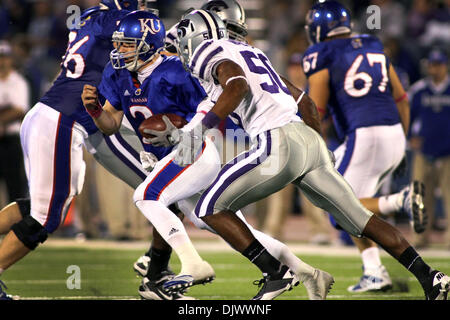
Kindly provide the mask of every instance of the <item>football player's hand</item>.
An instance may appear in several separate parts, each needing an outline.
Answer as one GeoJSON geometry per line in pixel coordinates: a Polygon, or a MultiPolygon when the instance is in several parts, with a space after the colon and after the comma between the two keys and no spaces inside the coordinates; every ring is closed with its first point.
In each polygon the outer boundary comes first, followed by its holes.
{"type": "Polygon", "coordinates": [[[157,147],[167,147],[175,145],[179,141],[180,135],[179,129],[173,124],[167,116],[163,116],[162,119],[166,125],[166,129],[162,131],[153,130],[149,129],[144,129],[143,132],[148,134],[155,136],[151,138],[143,138],[143,142],[147,144],[151,144],[157,147]]]}
{"type": "Polygon", "coordinates": [[[140,160],[142,165],[145,170],[151,172],[158,161],[158,158],[152,153],[144,151],[140,151],[140,160]]]}
{"type": "Polygon", "coordinates": [[[184,167],[188,165],[193,163],[196,159],[201,151],[203,143],[204,138],[202,125],[200,124],[190,131],[185,132],[181,131],[178,144],[175,150],[176,150],[174,161],[177,165],[184,167]]]}
{"type": "Polygon", "coordinates": [[[87,84],[83,86],[83,91],[81,96],[83,104],[87,110],[95,110],[100,107],[99,106],[98,95],[97,88],[93,86],[87,84]]]}

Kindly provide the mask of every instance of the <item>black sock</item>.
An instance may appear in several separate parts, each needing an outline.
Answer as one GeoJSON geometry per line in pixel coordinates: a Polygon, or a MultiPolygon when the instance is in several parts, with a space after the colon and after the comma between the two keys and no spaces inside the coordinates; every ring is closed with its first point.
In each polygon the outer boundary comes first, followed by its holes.
{"type": "Polygon", "coordinates": [[[401,254],[398,260],[404,266],[412,273],[414,274],[425,290],[430,290],[430,283],[429,279],[433,270],[427,265],[415,250],[414,248],[410,246],[401,254]]]}
{"type": "Polygon", "coordinates": [[[285,275],[281,273],[282,264],[269,253],[262,245],[259,241],[255,239],[255,240],[241,253],[260,269],[263,273],[267,273],[271,279],[281,279],[285,275]]]}
{"type": "Polygon", "coordinates": [[[160,273],[168,269],[168,266],[172,250],[170,249],[169,251],[156,249],[152,247],[149,251],[150,263],[149,268],[147,273],[147,277],[152,281],[156,280],[160,277],[160,273]]]}

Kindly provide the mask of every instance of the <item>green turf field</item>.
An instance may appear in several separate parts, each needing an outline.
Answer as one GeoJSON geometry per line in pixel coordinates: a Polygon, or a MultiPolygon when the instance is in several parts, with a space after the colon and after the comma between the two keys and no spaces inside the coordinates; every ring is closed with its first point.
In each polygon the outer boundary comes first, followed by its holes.
{"type": "MultiPolygon", "coordinates": [[[[132,264],[143,252],[143,250],[111,249],[54,248],[42,246],[2,275],[2,279],[8,287],[7,293],[17,295],[25,299],[139,299],[137,291],[140,281],[132,270],[132,264]],[[68,289],[67,280],[72,274],[67,273],[67,268],[72,265],[79,266],[81,288],[68,289]]],[[[361,274],[359,257],[327,257],[316,255],[302,255],[301,258],[308,263],[331,273],[336,281],[328,297],[329,300],[382,300],[423,299],[423,292],[418,282],[403,267],[390,257],[382,258],[394,282],[393,290],[386,292],[351,295],[345,289],[356,282],[361,274]]],[[[210,262],[215,269],[217,277],[213,283],[190,288],[188,294],[198,299],[207,300],[249,300],[257,293],[257,287],[251,283],[260,277],[260,272],[244,258],[237,254],[229,252],[212,253],[208,252],[201,252],[202,257],[210,262]]],[[[307,300],[306,290],[300,285],[277,299],[296,300],[307,300]]],[[[428,263],[446,273],[450,273],[450,258],[425,258],[428,263]]],[[[177,258],[172,258],[171,268],[176,272],[181,268],[177,258]]],[[[71,284],[76,284],[68,279],[71,284]]]]}

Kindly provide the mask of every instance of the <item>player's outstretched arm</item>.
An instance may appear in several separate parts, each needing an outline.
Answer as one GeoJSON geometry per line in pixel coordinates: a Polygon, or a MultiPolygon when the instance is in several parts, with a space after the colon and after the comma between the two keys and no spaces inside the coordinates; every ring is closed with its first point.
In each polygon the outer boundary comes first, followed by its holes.
{"type": "Polygon", "coordinates": [[[122,121],[123,115],[123,111],[119,111],[112,106],[107,100],[104,106],[102,107],[98,99],[98,92],[96,87],[89,85],[85,85],[83,89],[82,96],[83,105],[84,105],[87,111],[93,119],[96,125],[103,133],[107,135],[111,135],[115,133],[119,130],[122,121]]]}
{"type": "Polygon", "coordinates": [[[409,130],[410,120],[410,107],[408,97],[403,87],[393,66],[390,64],[389,71],[389,76],[392,88],[392,95],[394,99],[397,106],[398,111],[400,115],[402,125],[406,136],[407,136],[409,130]]]}
{"type": "Polygon", "coordinates": [[[292,95],[296,101],[298,106],[298,111],[300,112],[301,116],[305,123],[316,131],[321,135],[321,131],[320,116],[316,106],[313,100],[303,91],[299,89],[295,86],[288,80],[284,77],[280,76],[283,81],[287,86],[292,95]]]}

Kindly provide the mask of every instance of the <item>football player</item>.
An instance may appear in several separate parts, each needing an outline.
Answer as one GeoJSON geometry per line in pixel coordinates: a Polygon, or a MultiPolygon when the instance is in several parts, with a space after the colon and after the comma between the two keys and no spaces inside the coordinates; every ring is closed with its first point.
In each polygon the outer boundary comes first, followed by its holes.
{"type": "MultiPolygon", "coordinates": [[[[166,127],[166,131],[145,130],[156,138],[142,137],[138,129],[143,121],[155,114],[175,113],[191,121],[183,130],[188,130],[198,123],[212,105],[198,81],[185,71],[178,57],[169,57],[159,54],[163,47],[164,27],[161,21],[155,15],[145,12],[136,12],[128,15],[121,22],[113,38],[117,47],[111,54],[111,62],[105,69],[99,91],[107,100],[101,108],[97,99],[97,91],[95,87],[86,85],[83,94],[84,104],[100,129],[107,134],[112,134],[117,131],[123,118],[127,117],[144,144],[144,148],[155,155],[159,160],[147,178],[135,191],[134,200],[137,206],[181,258],[182,268],[180,274],[173,278],[155,278],[156,267],[153,261],[159,259],[157,255],[151,255],[150,265],[139,289],[140,295],[146,299],[170,299],[170,291],[175,292],[195,284],[211,281],[215,276],[211,266],[200,258],[193,247],[180,220],[176,218],[167,206],[177,203],[184,213],[199,227],[209,229],[206,225],[194,215],[193,211],[202,191],[214,180],[220,168],[220,158],[215,145],[207,138],[196,158],[195,162],[187,166],[180,166],[175,163],[171,144],[166,138],[174,126],[167,117],[163,117],[166,127]],[[163,144],[169,147],[157,146],[163,144]]],[[[291,266],[305,285],[311,299],[324,299],[333,280],[331,276],[304,263],[288,250],[285,245],[255,230],[251,230],[256,237],[266,244],[271,252],[291,266]]],[[[239,213],[241,219],[246,223],[243,216],[239,213]]]]}
{"type": "MultiPolygon", "coordinates": [[[[99,163],[132,187],[137,187],[145,178],[148,172],[141,166],[139,153],[143,146],[132,130],[124,125],[114,136],[108,137],[100,132],[83,106],[81,94],[84,83],[99,84],[104,66],[108,61],[112,45],[110,39],[120,19],[132,10],[138,9],[138,0],[102,0],[98,6],[87,9],[82,15],[80,24],[70,29],[68,47],[61,64],[61,72],[51,87],[34,107],[27,114],[21,126],[21,140],[30,192],[30,199],[20,199],[1,210],[0,218],[0,230],[2,234],[8,233],[0,245],[0,274],[46,239],[63,221],[73,197],[80,192],[83,184],[85,164],[82,159],[83,144],[99,163]]],[[[0,287],[0,296],[7,296],[2,293],[0,287]]]]}
{"type": "MultiPolygon", "coordinates": [[[[316,104],[322,116],[328,111],[331,115],[337,132],[342,143],[335,151],[337,170],[348,182],[365,207],[376,214],[388,215],[403,209],[408,215],[416,232],[424,231],[426,220],[425,210],[422,199],[424,190],[423,185],[417,181],[412,182],[398,193],[377,198],[373,198],[384,181],[399,165],[405,155],[406,139],[409,126],[409,106],[407,96],[393,67],[384,53],[383,46],[379,40],[373,36],[352,34],[350,12],[337,1],[327,1],[313,6],[307,16],[306,29],[311,45],[303,55],[303,66],[309,82],[309,94],[316,104]]],[[[358,292],[386,290],[393,286],[387,271],[380,259],[378,246],[375,242],[365,238],[351,237],[361,253],[363,264],[363,275],[358,283],[349,287],[348,292],[358,292]]],[[[334,219],[330,218],[334,226],[339,228],[334,219]]]]}
{"type": "Polygon", "coordinates": [[[364,207],[354,194],[350,186],[334,167],[332,157],[319,133],[307,126],[297,115],[295,99],[273,69],[270,62],[262,51],[251,46],[227,39],[223,22],[212,12],[198,10],[186,15],[178,26],[179,53],[184,66],[200,79],[208,94],[218,97],[214,106],[191,131],[172,130],[169,139],[177,144],[175,159],[182,165],[200,150],[208,131],[228,116],[235,118],[252,138],[254,144],[250,150],[238,156],[223,167],[214,181],[202,195],[196,206],[195,213],[235,249],[243,254],[263,272],[262,287],[254,299],[272,299],[290,289],[297,282],[296,275],[286,266],[270,254],[235,213],[239,209],[279,190],[291,182],[300,188],[314,204],[331,213],[342,228],[354,236],[372,238],[417,277],[423,288],[427,299],[446,299],[450,286],[450,278],[441,272],[430,268],[396,228],[379,218],[364,207]]]}

